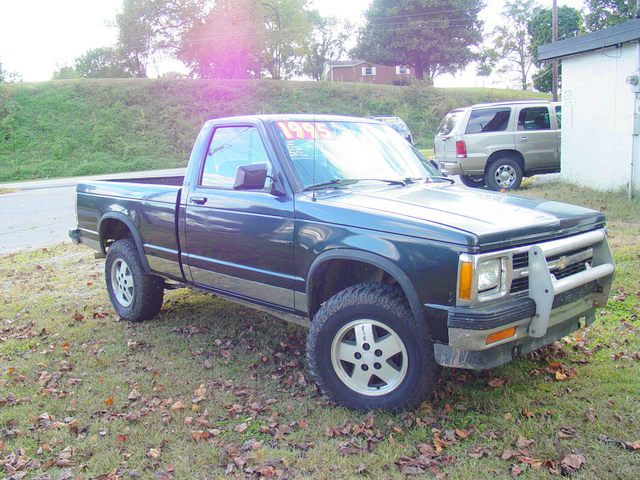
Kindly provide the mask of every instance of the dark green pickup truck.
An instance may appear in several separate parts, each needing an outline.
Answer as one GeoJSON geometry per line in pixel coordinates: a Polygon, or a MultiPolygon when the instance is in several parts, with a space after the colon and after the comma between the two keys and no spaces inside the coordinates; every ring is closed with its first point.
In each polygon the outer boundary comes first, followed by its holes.
{"type": "Polygon", "coordinates": [[[208,120],[196,140],[185,176],[81,183],[77,190],[78,228],[69,233],[74,240],[106,254],[105,279],[114,310],[125,320],[139,321],[153,318],[161,310],[164,288],[190,284],[309,327],[307,354],[310,371],[322,390],[338,403],[360,409],[399,409],[413,407],[436,388],[440,366],[477,369],[492,368],[562,337],[595,320],[595,309],[606,304],[614,271],[602,213],[551,201],[528,199],[454,185],[388,126],[366,119],[333,116],[267,115],[208,120]]]}

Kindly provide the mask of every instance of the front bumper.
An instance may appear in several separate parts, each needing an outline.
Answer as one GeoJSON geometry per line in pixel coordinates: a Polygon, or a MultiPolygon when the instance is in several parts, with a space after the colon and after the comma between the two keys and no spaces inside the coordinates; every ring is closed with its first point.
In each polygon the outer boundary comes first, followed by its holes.
{"type": "Polygon", "coordinates": [[[518,253],[527,252],[529,257],[528,269],[529,285],[528,293],[508,297],[501,301],[479,306],[447,308],[448,345],[435,344],[434,349],[437,362],[443,366],[478,369],[492,368],[505,363],[519,355],[525,354],[550,343],[578,329],[583,318],[588,326],[595,320],[595,308],[605,306],[615,270],[604,230],[599,230],[575,236],[518,249],[518,253]],[[589,268],[564,278],[556,279],[549,269],[550,264],[557,265],[557,257],[583,248],[593,249],[593,256],[589,268]],[[514,333],[503,339],[488,343],[488,336],[511,328],[514,333]],[[547,256],[554,259],[548,263],[547,256]]]}

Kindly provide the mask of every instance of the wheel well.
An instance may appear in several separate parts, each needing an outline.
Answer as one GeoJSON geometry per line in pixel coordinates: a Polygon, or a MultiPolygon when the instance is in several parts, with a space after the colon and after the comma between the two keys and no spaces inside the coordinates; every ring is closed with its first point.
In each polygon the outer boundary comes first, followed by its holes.
{"type": "Polygon", "coordinates": [[[512,159],[518,162],[524,174],[525,171],[525,165],[524,158],[520,152],[516,150],[500,150],[502,151],[497,151],[491,154],[487,160],[485,170],[495,161],[501,158],[507,157],[512,159]]]}
{"type": "Polygon", "coordinates": [[[132,238],[132,233],[127,225],[118,219],[109,218],[102,221],[100,225],[100,239],[102,251],[105,252],[111,244],[118,240],[132,238]]]}
{"type": "Polygon", "coordinates": [[[362,283],[380,283],[397,286],[402,295],[406,298],[404,292],[394,277],[383,269],[369,263],[357,260],[341,259],[334,259],[323,262],[314,273],[309,290],[309,318],[313,318],[321,305],[335,294],[348,287],[362,283]]]}

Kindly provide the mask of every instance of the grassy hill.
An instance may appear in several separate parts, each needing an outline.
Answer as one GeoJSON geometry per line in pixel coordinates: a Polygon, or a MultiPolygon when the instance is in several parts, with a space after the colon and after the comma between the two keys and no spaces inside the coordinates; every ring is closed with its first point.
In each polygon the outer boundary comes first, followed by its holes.
{"type": "Polygon", "coordinates": [[[186,165],[193,140],[204,119],[241,114],[310,112],[358,115],[395,114],[403,118],[412,130],[419,146],[430,147],[436,127],[445,113],[453,107],[488,101],[540,97],[529,92],[493,89],[442,89],[420,86],[402,87],[356,84],[336,84],[309,82],[259,81],[152,80],[147,79],[102,79],[0,85],[0,182],[7,181],[164,168],[186,165]]]}

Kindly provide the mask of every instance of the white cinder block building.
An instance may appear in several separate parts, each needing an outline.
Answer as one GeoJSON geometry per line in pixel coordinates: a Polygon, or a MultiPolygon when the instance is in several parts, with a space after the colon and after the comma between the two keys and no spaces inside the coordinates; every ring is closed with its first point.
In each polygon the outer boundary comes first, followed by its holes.
{"type": "Polygon", "coordinates": [[[561,169],[563,178],[571,182],[603,190],[627,188],[631,185],[635,197],[640,195],[640,105],[638,98],[640,94],[640,20],[636,19],[604,30],[539,47],[539,60],[562,59],[562,79],[561,169]]]}

